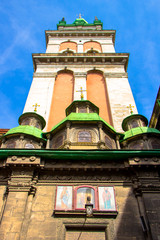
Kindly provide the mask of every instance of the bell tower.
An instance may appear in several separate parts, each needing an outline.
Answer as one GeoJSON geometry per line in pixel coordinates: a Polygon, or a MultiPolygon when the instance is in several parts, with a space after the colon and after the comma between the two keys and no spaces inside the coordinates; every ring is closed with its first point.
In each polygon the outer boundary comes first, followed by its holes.
{"type": "Polygon", "coordinates": [[[46,38],[46,53],[38,54],[33,54],[33,60],[34,70],[33,79],[29,94],[25,105],[24,112],[32,111],[32,106],[36,101],[40,106],[38,109],[38,113],[44,117],[46,121],[46,130],[49,130],[63,119],[65,118],[65,109],[75,100],[80,100],[80,93],[78,92],[81,88],[84,90],[83,95],[84,100],[89,100],[99,107],[100,111],[100,115],[105,121],[111,125],[118,131],[122,131],[121,126],[122,121],[129,113],[129,109],[126,107],[130,104],[134,106],[134,113],[137,113],[135,102],[132,94],[128,80],[127,69],[129,54],[127,53],[116,53],[114,48],[115,38],[115,30],[103,30],[103,23],[95,17],[94,23],[90,24],[80,16],[71,24],[66,24],[64,17],[57,25],[57,30],[49,30],[45,32],[46,38]]]}

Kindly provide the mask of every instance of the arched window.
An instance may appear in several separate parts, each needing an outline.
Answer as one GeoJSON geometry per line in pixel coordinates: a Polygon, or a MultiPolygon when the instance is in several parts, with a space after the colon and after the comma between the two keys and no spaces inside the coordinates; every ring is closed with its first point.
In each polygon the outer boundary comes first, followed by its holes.
{"type": "Polygon", "coordinates": [[[78,112],[81,113],[86,113],[87,112],[87,108],[85,107],[79,107],[79,108],[78,112]]]}
{"type": "Polygon", "coordinates": [[[26,149],[34,149],[35,148],[33,144],[30,143],[26,143],[25,146],[26,149]]]}
{"type": "Polygon", "coordinates": [[[63,135],[61,135],[57,137],[54,142],[53,147],[56,149],[60,147],[63,143],[63,135]]]}
{"type": "Polygon", "coordinates": [[[67,53],[73,54],[74,52],[70,49],[68,48],[62,52],[65,54],[69,54],[67,53]]]}
{"type": "Polygon", "coordinates": [[[132,120],[130,123],[131,128],[134,128],[139,127],[139,124],[137,120],[132,120]]]}
{"type": "Polygon", "coordinates": [[[105,137],[105,144],[108,149],[112,149],[116,147],[115,146],[114,140],[112,140],[107,134],[105,137]]]}
{"type": "Polygon", "coordinates": [[[138,140],[140,141],[135,141],[129,144],[129,149],[141,150],[145,149],[143,140],[138,140]]]}
{"type": "Polygon", "coordinates": [[[12,140],[11,140],[7,142],[6,147],[7,148],[15,148],[16,144],[16,142],[12,140]]]}
{"type": "Polygon", "coordinates": [[[91,133],[88,131],[79,131],[78,134],[78,142],[91,142],[91,133]]]}
{"type": "Polygon", "coordinates": [[[92,53],[93,54],[98,53],[98,51],[93,49],[92,47],[91,49],[86,52],[88,53],[92,53]]]}
{"type": "Polygon", "coordinates": [[[31,118],[30,120],[30,118],[26,118],[22,121],[21,125],[29,125],[30,123],[31,118]]]}
{"type": "Polygon", "coordinates": [[[151,141],[152,148],[155,149],[160,149],[160,141],[157,139],[155,139],[151,141]]]}

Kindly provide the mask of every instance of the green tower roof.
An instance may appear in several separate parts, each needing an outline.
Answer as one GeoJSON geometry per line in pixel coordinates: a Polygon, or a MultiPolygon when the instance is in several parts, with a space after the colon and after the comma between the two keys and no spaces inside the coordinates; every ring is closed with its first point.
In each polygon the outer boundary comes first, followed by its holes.
{"type": "Polygon", "coordinates": [[[143,134],[145,133],[160,134],[160,131],[156,129],[147,127],[138,127],[136,128],[132,128],[131,130],[127,131],[124,133],[124,138],[120,141],[123,141],[127,139],[131,138],[137,135],[143,134]]]}
{"type": "Polygon", "coordinates": [[[117,134],[116,130],[110,125],[105,121],[96,113],[72,113],[74,112],[71,113],[65,118],[60,122],[54,126],[51,130],[51,131],[48,132],[43,134],[44,136],[48,133],[52,132],[53,131],[68,121],[77,122],[96,122],[100,121],[102,122],[108,127],[116,134],[117,134]]]}
{"type": "Polygon", "coordinates": [[[43,134],[42,130],[39,129],[35,127],[26,125],[21,125],[19,126],[11,129],[2,137],[16,134],[24,134],[36,137],[37,138],[41,139],[46,140],[44,139],[43,139],[42,132],[43,134]]]}

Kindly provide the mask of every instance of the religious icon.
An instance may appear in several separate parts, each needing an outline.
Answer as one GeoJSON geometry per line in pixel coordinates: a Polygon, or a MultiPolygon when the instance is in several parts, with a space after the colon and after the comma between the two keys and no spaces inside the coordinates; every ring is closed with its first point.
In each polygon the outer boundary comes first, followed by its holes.
{"type": "Polygon", "coordinates": [[[77,208],[84,209],[85,207],[86,202],[87,204],[87,197],[90,197],[91,201],[90,199],[90,203],[92,203],[94,208],[95,208],[95,195],[94,191],[95,192],[93,188],[85,187],[81,187],[77,189],[76,207],[77,208]]]}
{"type": "Polygon", "coordinates": [[[98,188],[99,198],[99,210],[103,210],[116,211],[115,199],[114,192],[114,188],[112,187],[100,187],[98,188]]]}
{"type": "Polygon", "coordinates": [[[57,188],[56,203],[56,209],[59,210],[72,210],[72,186],[58,186],[57,188]]]}

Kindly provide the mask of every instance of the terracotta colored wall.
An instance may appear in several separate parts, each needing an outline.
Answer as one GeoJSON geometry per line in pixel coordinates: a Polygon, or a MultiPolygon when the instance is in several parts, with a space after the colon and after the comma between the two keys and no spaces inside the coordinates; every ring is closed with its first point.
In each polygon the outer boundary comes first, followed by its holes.
{"type": "Polygon", "coordinates": [[[60,51],[65,50],[68,48],[73,50],[77,52],[77,43],[73,42],[64,42],[60,44],[59,52],[60,51]]]}
{"type": "Polygon", "coordinates": [[[59,72],[57,76],[55,82],[53,94],[52,99],[51,107],[50,112],[47,129],[49,131],[52,127],[58,123],[64,118],[66,117],[65,112],[65,110],[73,100],[74,81],[73,74],[70,72],[59,72]]]}
{"type": "Polygon", "coordinates": [[[102,51],[100,43],[92,41],[88,41],[90,42],[85,42],[83,46],[83,51],[86,52],[86,51],[91,49],[92,48],[95,50],[99,50],[101,53],[102,51]]]}
{"type": "Polygon", "coordinates": [[[109,103],[105,81],[103,74],[99,72],[95,71],[92,71],[87,74],[87,99],[94,103],[95,105],[99,107],[99,115],[108,123],[112,125],[112,120],[109,103]]]}

